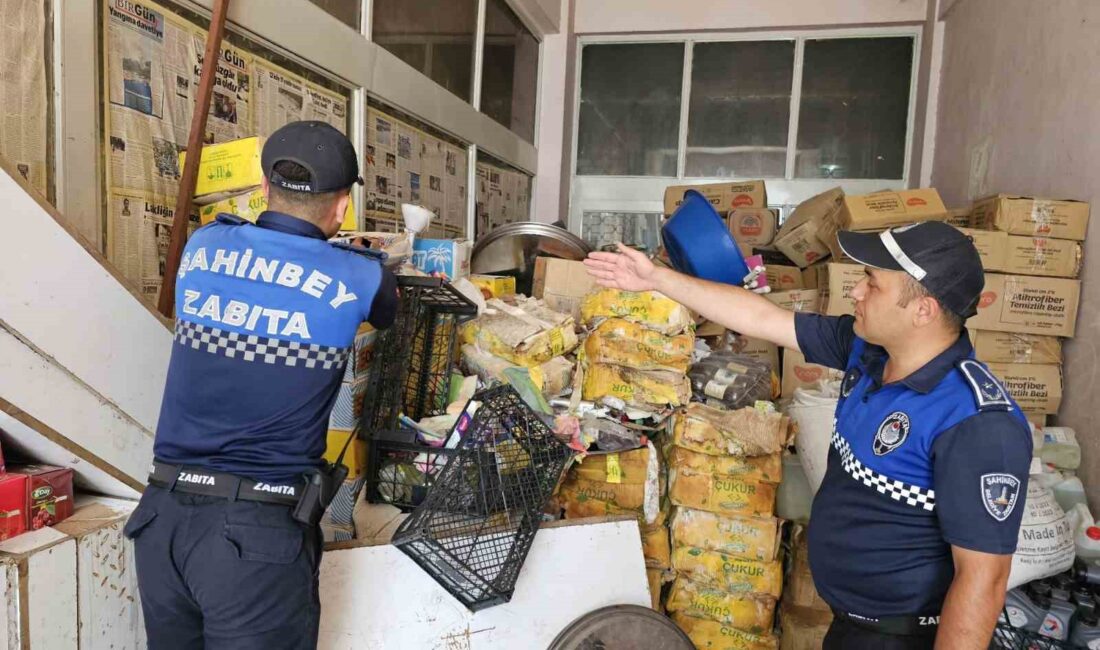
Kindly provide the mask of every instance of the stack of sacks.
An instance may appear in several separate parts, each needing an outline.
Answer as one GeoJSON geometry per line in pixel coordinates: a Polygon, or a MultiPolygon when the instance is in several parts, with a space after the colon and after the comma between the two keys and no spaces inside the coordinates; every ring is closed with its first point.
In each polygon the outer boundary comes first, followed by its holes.
{"type": "Polygon", "coordinates": [[[668,455],[670,501],[676,506],[672,524],[672,563],[676,578],[666,605],[675,620],[699,648],[775,648],[777,643],[772,633],[776,603],[782,592],[782,568],[778,556],[780,523],[774,514],[776,491],[782,475],[781,451],[786,443],[787,420],[776,413],[750,407],[729,412],[694,403],[677,414],[668,455]]]}
{"type": "Polygon", "coordinates": [[[597,516],[628,514],[637,517],[641,532],[641,540],[654,608],[659,609],[660,588],[664,575],[670,568],[670,544],[667,524],[668,506],[664,498],[665,486],[657,451],[652,442],[643,447],[629,451],[608,453],[600,452],[590,454],[572,466],[559,489],[558,500],[567,519],[597,516]]]}
{"type": "Polygon", "coordinates": [[[572,316],[551,310],[540,300],[518,296],[516,305],[510,305],[499,299],[488,300],[486,313],[462,326],[462,358],[467,369],[487,382],[504,380],[505,370],[519,366],[527,369],[533,382],[547,398],[559,395],[571,386],[574,364],[564,357],[579,345],[572,316]]]}
{"type": "Polygon", "coordinates": [[[662,411],[685,404],[691,399],[691,385],[686,374],[694,344],[693,322],[687,309],[678,303],[656,292],[628,292],[609,289],[602,289],[586,295],[581,308],[582,320],[591,333],[584,349],[585,364],[583,386],[583,399],[622,409],[627,407],[654,412],[662,411]]]}

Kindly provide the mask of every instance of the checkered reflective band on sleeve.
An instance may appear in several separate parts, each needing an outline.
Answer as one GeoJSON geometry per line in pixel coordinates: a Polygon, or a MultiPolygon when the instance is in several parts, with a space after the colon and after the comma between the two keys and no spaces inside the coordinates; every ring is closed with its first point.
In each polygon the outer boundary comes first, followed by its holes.
{"type": "Polygon", "coordinates": [[[855,456],[848,442],[835,428],[832,437],[832,444],[839,454],[841,459],[842,467],[849,476],[880,493],[888,496],[896,501],[931,512],[935,507],[935,494],[934,490],[911,485],[892,479],[865,466],[855,456]]]}
{"type": "Polygon", "coordinates": [[[331,370],[346,362],[351,348],[338,348],[269,338],[226,331],[183,320],[177,320],[174,340],[181,345],[194,349],[250,362],[258,361],[264,363],[316,369],[331,370]]]}

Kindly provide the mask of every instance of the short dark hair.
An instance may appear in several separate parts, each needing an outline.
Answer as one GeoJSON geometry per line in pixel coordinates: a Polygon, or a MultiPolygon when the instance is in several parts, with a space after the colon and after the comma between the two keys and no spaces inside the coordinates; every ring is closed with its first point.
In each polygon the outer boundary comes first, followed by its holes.
{"type": "Polygon", "coordinates": [[[905,307],[913,300],[925,297],[933,298],[940,307],[941,317],[946,325],[953,331],[961,332],[965,324],[965,319],[947,308],[918,281],[906,273],[905,281],[898,304],[899,307],[905,307]]]}
{"type": "MultiPolygon", "coordinates": [[[[324,193],[313,193],[288,190],[272,184],[269,187],[269,208],[313,221],[318,221],[323,218],[333,202],[340,197],[347,194],[347,189],[324,193]]],[[[283,160],[275,163],[272,170],[290,182],[308,182],[312,180],[309,171],[304,167],[292,161],[283,160]]]]}

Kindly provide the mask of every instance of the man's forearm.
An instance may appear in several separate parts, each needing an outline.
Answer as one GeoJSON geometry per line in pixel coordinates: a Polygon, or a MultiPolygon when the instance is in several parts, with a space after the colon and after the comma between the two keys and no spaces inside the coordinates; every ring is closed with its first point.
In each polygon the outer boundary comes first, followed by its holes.
{"type": "Polygon", "coordinates": [[[1005,576],[969,572],[956,574],[945,600],[935,646],[936,650],[978,650],[987,648],[993,633],[997,619],[1004,606],[1005,576]]]}
{"type": "Polygon", "coordinates": [[[794,335],[793,314],[779,307],[764,297],[740,287],[698,279],[664,268],[658,268],[655,277],[658,291],[684,305],[711,321],[747,336],[768,340],[783,346],[797,349],[797,342],[794,335]]]}

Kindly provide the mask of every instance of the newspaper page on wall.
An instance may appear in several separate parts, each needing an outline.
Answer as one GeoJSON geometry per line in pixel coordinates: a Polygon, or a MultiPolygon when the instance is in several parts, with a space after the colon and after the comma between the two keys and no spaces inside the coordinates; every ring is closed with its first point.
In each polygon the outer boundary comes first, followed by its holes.
{"type": "Polygon", "coordinates": [[[459,237],[465,234],[467,154],[464,149],[436,137],[371,107],[367,114],[366,155],[366,210],[368,217],[374,217],[372,228],[385,229],[400,218],[400,205],[407,202],[422,205],[437,214],[426,236],[433,237],[459,237]]]}
{"type": "Polygon", "coordinates": [[[525,174],[485,162],[477,162],[477,211],[476,224],[478,237],[485,235],[496,228],[510,223],[529,220],[530,177],[525,174]]]}
{"type": "Polygon", "coordinates": [[[45,53],[45,17],[43,0],[0,0],[0,33],[3,39],[0,48],[4,73],[0,76],[0,103],[3,113],[0,123],[0,153],[30,184],[45,195],[48,190],[48,160],[46,64],[45,53]]]}
{"type": "MultiPolygon", "coordinates": [[[[142,295],[155,299],[160,290],[168,247],[170,241],[176,196],[165,196],[139,191],[117,189],[111,193],[108,209],[113,225],[113,244],[116,254],[114,263],[125,276],[136,280],[142,295]]],[[[193,232],[200,224],[196,213],[189,221],[189,232],[193,232]]]]}
{"type": "Polygon", "coordinates": [[[265,138],[280,127],[292,121],[303,120],[316,120],[328,123],[347,134],[347,118],[348,102],[345,97],[309,81],[303,77],[268,62],[255,59],[256,93],[254,98],[255,114],[255,134],[265,138]]]}

